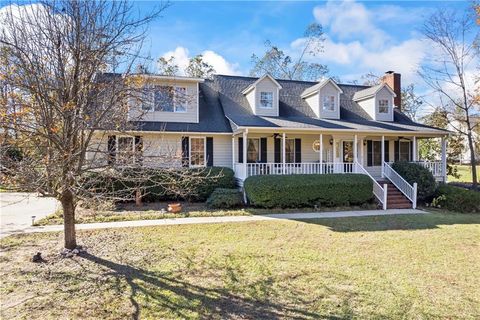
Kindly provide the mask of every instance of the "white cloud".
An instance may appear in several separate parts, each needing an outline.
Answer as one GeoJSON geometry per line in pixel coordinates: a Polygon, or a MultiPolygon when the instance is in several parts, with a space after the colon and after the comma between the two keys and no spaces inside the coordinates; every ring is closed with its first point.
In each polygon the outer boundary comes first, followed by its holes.
{"type": "MultiPolygon", "coordinates": [[[[219,54],[211,50],[207,50],[200,53],[203,57],[204,61],[212,65],[215,70],[217,74],[221,74],[234,75],[239,74],[239,65],[235,63],[231,63],[227,61],[224,57],[219,54]]],[[[184,69],[188,66],[189,60],[192,56],[187,48],[180,46],[171,51],[169,51],[161,56],[167,59],[173,56],[175,60],[175,62],[179,67],[182,74],[184,69]]]]}
{"type": "MultiPolygon", "coordinates": [[[[360,75],[369,72],[380,74],[388,70],[393,70],[402,74],[403,82],[406,83],[419,81],[415,70],[424,58],[428,49],[426,43],[414,36],[398,42],[378,25],[392,20],[399,24],[405,24],[412,23],[419,18],[421,11],[412,9],[406,9],[393,5],[376,6],[368,9],[364,4],[349,0],[340,2],[330,1],[313,9],[313,14],[315,18],[324,28],[326,35],[324,45],[324,53],[314,59],[328,65],[335,65],[351,69],[351,74],[345,77],[349,78],[354,75],[360,75]]],[[[298,47],[300,38],[291,43],[292,48],[298,47]]]]}

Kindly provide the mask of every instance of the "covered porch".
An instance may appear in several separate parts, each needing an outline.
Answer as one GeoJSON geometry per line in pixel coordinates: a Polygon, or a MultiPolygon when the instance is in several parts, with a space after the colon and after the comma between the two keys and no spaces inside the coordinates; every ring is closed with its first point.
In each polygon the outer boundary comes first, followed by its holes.
{"type": "Polygon", "coordinates": [[[232,139],[232,150],[233,166],[236,177],[241,184],[248,176],[272,174],[318,174],[341,173],[368,173],[373,179],[378,180],[384,178],[385,164],[399,161],[415,162],[428,168],[432,173],[437,181],[446,181],[446,136],[407,133],[403,134],[383,134],[363,132],[356,133],[336,132],[317,132],[283,131],[277,132],[245,129],[241,132],[237,132],[232,139]],[[420,139],[438,139],[442,147],[441,158],[436,161],[422,161],[419,157],[418,146],[420,139]]]}

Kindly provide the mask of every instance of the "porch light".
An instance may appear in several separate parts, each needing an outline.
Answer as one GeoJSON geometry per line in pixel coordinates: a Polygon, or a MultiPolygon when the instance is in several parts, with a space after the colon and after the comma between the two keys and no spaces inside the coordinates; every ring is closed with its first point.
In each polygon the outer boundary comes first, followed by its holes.
{"type": "Polygon", "coordinates": [[[333,139],[330,139],[329,141],[330,145],[333,145],[333,139]]]}

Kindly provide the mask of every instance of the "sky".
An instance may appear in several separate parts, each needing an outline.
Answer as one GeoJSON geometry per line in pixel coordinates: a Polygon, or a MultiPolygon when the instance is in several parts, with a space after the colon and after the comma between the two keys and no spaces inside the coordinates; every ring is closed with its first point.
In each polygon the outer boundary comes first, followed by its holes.
{"type": "MultiPolygon", "coordinates": [[[[162,56],[174,56],[180,67],[188,62],[188,58],[198,54],[203,54],[206,61],[213,65],[218,73],[241,75],[248,75],[252,66],[251,57],[253,53],[260,55],[265,52],[265,41],[269,40],[289,54],[295,56],[298,52],[304,30],[311,23],[316,22],[322,24],[325,36],[324,52],[313,60],[326,65],[330,68],[330,76],[336,76],[343,82],[358,80],[366,73],[382,74],[389,70],[400,72],[404,83],[419,82],[416,70],[418,65],[428,54],[428,45],[423,41],[419,30],[424,19],[438,6],[449,6],[467,9],[471,3],[459,1],[440,2],[436,1],[373,1],[361,2],[355,1],[297,2],[270,1],[266,2],[252,1],[237,2],[201,1],[174,1],[151,26],[144,50],[154,61],[162,56]]],[[[136,6],[142,11],[148,12],[156,2],[136,2],[136,6]]],[[[151,67],[155,70],[155,63],[151,67]]]]}

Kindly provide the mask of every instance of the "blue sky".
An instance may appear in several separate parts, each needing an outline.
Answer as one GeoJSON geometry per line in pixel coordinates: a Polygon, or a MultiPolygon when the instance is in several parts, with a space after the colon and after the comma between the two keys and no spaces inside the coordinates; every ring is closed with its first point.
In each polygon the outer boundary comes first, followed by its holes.
{"type": "MultiPolygon", "coordinates": [[[[265,49],[264,42],[267,38],[293,56],[298,52],[298,48],[304,29],[309,23],[318,22],[323,25],[326,39],[324,53],[313,60],[326,64],[330,69],[330,75],[337,76],[344,82],[358,79],[367,72],[380,74],[388,70],[394,70],[402,73],[405,82],[415,82],[420,81],[415,74],[416,67],[428,53],[428,48],[422,40],[418,30],[425,16],[438,6],[456,6],[467,9],[470,3],[458,1],[445,2],[397,1],[369,1],[287,2],[269,1],[229,2],[207,1],[191,2],[182,1],[173,3],[151,27],[145,50],[152,58],[174,55],[180,65],[185,64],[188,57],[203,53],[209,62],[214,65],[219,73],[247,75],[251,67],[251,53],[262,54],[265,49]]],[[[140,10],[148,11],[155,2],[136,2],[140,10]]]]}

